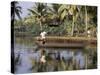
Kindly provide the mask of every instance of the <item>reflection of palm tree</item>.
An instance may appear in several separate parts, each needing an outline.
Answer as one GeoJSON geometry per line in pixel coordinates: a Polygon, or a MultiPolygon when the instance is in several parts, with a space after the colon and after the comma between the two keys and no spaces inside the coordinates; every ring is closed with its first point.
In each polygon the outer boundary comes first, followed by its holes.
{"type": "Polygon", "coordinates": [[[60,61],[60,52],[58,52],[57,55],[56,59],[59,61],[60,61]]]}
{"type": "Polygon", "coordinates": [[[93,68],[97,68],[97,52],[95,51],[93,55],[92,62],[93,68]]]}
{"type": "Polygon", "coordinates": [[[15,64],[14,70],[16,71],[17,70],[17,66],[22,64],[21,63],[20,53],[19,52],[17,56],[14,60],[14,66],[15,64]]]}
{"type": "Polygon", "coordinates": [[[88,56],[89,52],[88,49],[84,49],[84,53],[85,63],[85,69],[89,68],[88,67],[88,56]]]}

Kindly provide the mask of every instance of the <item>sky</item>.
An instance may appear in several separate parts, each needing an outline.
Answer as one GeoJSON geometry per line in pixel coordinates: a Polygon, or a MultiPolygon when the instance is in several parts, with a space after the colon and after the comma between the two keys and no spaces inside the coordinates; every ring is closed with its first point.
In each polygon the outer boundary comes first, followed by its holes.
{"type": "MultiPolygon", "coordinates": [[[[28,15],[29,11],[26,9],[32,8],[34,6],[34,2],[28,1],[17,1],[20,3],[17,5],[22,7],[22,11],[21,9],[22,12],[21,17],[24,18],[28,15]]],[[[18,19],[17,15],[16,18],[17,19],[18,19]]]]}
{"type": "MultiPolygon", "coordinates": [[[[32,8],[34,6],[34,2],[23,1],[19,1],[18,7],[19,6],[23,7],[22,8],[21,12],[22,10],[21,18],[26,18],[24,17],[28,16],[29,11],[26,9],[32,8]]],[[[16,18],[17,19],[18,19],[17,15],[16,18]]]]}
{"type": "MultiPolygon", "coordinates": [[[[24,2],[20,1],[18,5],[19,6],[23,7],[22,8],[21,12],[22,11],[21,17],[23,18],[27,16],[29,12],[27,9],[32,8],[34,4],[34,2],[24,2]]],[[[16,18],[17,18],[17,17],[16,16],[16,18]]]]}

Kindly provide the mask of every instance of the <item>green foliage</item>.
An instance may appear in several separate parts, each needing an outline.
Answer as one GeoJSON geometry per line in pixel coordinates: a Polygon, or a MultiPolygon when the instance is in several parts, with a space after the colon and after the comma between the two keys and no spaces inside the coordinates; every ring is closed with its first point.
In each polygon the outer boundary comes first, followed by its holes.
{"type": "Polygon", "coordinates": [[[71,34],[73,37],[75,33],[78,36],[83,35],[87,32],[88,28],[92,30],[93,36],[95,35],[97,31],[96,26],[97,28],[97,7],[93,6],[83,6],[73,5],[57,4],[53,4],[39,3],[35,3],[33,7],[29,9],[28,10],[30,15],[28,15],[28,16],[24,18],[26,19],[20,20],[15,22],[15,26],[20,26],[23,24],[24,25],[26,26],[28,31],[36,35],[39,35],[41,31],[45,31],[48,32],[48,35],[59,35],[70,36],[71,34]],[[49,25],[52,21],[52,20],[56,22],[62,22],[57,24],[59,24],[59,26],[55,27],[50,27],[49,25]],[[50,23],[49,21],[50,19],[50,23]],[[22,24],[21,23],[22,21],[22,24]]]}

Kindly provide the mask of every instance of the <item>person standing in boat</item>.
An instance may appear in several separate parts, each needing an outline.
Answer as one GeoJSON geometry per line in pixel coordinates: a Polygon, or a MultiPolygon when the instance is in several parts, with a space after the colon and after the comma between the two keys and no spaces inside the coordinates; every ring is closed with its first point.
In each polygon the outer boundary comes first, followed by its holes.
{"type": "Polygon", "coordinates": [[[45,35],[48,33],[44,31],[40,33],[41,38],[42,42],[42,44],[45,44],[45,37],[46,39],[45,35]]]}
{"type": "Polygon", "coordinates": [[[89,38],[91,35],[91,31],[89,30],[87,32],[89,38]]]}

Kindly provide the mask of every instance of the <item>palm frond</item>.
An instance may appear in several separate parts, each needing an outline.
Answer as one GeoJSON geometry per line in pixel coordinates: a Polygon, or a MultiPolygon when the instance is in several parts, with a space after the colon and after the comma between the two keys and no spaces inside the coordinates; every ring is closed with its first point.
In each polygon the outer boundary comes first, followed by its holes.
{"type": "Polygon", "coordinates": [[[22,7],[18,6],[16,6],[16,9],[22,10],[22,7]]]}
{"type": "Polygon", "coordinates": [[[32,9],[28,9],[28,11],[32,12],[31,13],[39,16],[41,14],[36,11],[32,9]]]}
{"type": "Polygon", "coordinates": [[[21,18],[20,14],[18,10],[15,10],[15,12],[18,18],[21,19],[21,18]]]}
{"type": "Polygon", "coordinates": [[[61,15],[61,20],[62,20],[66,17],[67,13],[66,15],[67,11],[65,10],[64,10],[61,15]]]}

